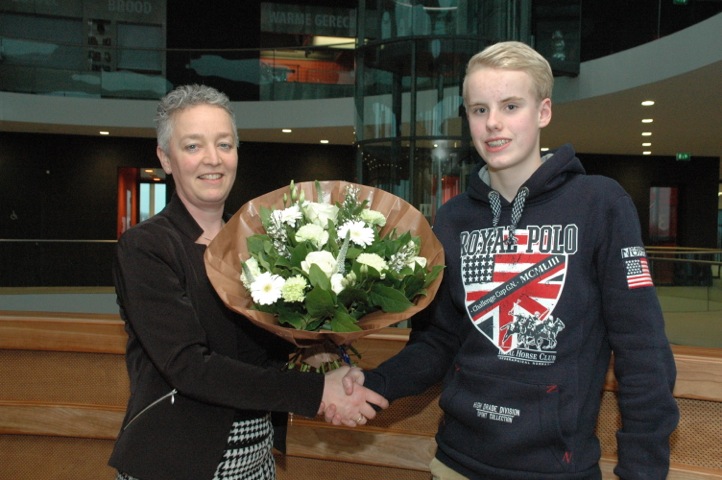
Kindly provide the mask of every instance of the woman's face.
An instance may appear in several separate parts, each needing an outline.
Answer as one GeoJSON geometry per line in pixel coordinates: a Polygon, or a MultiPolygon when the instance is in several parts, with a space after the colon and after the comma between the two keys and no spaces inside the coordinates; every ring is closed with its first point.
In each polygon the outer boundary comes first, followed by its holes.
{"type": "Polygon", "coordinates": [[[192,214],[196,211],[222,208],[229,194],[235,179],[238,161],[238,154],[235,143],[235,137],[230,116],[222,107],[203,104],[186,108],[175,113],[172,118],[173,127],[167,153],[158,148],[157,153],[165,173],[173,175],[177,194],[192,214]]]}

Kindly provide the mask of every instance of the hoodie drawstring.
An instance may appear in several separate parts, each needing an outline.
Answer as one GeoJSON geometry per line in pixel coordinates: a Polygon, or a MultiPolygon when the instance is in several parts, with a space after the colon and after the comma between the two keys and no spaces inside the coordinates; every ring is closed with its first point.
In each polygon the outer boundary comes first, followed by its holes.
{"type": "MultiPolygon", "coordinates": [[[[518,192],[514,199],[512,207],[511,222],[509,229],[509,234],[505,243],[509,246],[517,244],[517,240],[514,233],[521,218],[526,200],[530,190],[526,187],[522,187],[518,192]]],[[[501,206],[500,195],[496,190],[491,190],[488,195],[493,216],[493,226],[496,227],[499,222],[501,214],[501,206]]]]}
{"type": "Polygon", "coordinates": [[[493,227],[497,226],[500,218],[501,212],[500,194],[496,190],[491,190],[488,195],[493,216],[493,227]]]}

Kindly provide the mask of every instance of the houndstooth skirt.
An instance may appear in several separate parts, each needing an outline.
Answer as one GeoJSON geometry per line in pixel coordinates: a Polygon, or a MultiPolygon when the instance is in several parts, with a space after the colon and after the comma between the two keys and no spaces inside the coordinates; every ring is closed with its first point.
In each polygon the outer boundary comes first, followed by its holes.
{"type": "MultiPolygon", "coordinates": [[[[225,451],[212,480],[275,480],[275,461],[272,453],[273,435],[273,428],[270,413],[265,416],[254,419],[235,421],[229,434],[225,451]]],[[[139,479],[118,471],[116,480],[139,480],[139,479]]]]}

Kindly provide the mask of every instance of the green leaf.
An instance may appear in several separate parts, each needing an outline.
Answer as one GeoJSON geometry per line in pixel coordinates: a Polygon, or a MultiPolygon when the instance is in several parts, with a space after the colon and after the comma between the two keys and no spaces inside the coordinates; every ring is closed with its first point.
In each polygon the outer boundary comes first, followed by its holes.
{"type": "Polygon", "coordinates": [[[269,241],[268,235],[257,234],[247,237],[246,241],[249,254],[253,255],[264,251],[264,243],[269,241]]]}
{"type": "Polygon", "coordinates": [[[424,280],[423,275],[416,276],[416,275],[404,277],[403,283],[403,289],[407,298],[411,298],[412,299],[424,291],[425,284],[424,280]]]}
{"type": "Polygon", "coordinates": [[[372,302],[380,307],[384,312],[391,313],[397,313],[402,312],[413,305],[411,301],[400,291],[393,288],[378,284],[375,284],[372,288],[369,296],[372,302]]]}
{"type": "Polygon", "coordinates": [[[432,267],[431,271],[426,277],[425,285],[423,286],[427,287],[438,277],[445,267],[444,265],[436,265],[432,267]]]}
{"type": "Polygon", "coordinates": [[[272,212],[272,209],[267,208],[269,207],[261,206],[259,214],[260,214],[262,224],[266,230],[269,224],[272,212]]]}
{"type": "Polygon", "coordinates": [[[306,328],[306,322],[303,315],[298,312],[287,310],[278,313],[279,323],[288,325],[294,328],[302,330],[306,328]]]}
{"type": "Polygon", "coordinates": [[[317,287],[326,291],[331,291],[331,285],[330,280],[317,264],[311,264],[309,271],[309,280],[312,287],[317,287]]]}
{"type": "Polygon", "coordinates": [[[301,263],[306,257],[311,250],[311,248],[308,244],[304,243],[300,243],[293,248],[291,252],[291,261],[292,265],[296,267],[300,267],[301,263]]]}
{"type": "Polygon", "coordinates": [[[306,294],[305,305],[309,315],[315,318],[331,318],[335,313],[336,308],[334,300],[334,296],[331,291],[316,287],[306,294]]]}
{"type": "Polygon", "coordinates": [[[364,290],[357,288],[347,287],[338,294],[338,301],[347,307],[354,303],[363,304],[368,303],[369,299],[367,294],[364,290]]]}
{"type": "Polygon", "coordinates": [[[362,330],[357,324],[355,319],[350,315],[346,311],[342,306],[341,308],[337,309],[334,316],[330,322],[332,331],[337,332],[350,332],[362,330]]]}

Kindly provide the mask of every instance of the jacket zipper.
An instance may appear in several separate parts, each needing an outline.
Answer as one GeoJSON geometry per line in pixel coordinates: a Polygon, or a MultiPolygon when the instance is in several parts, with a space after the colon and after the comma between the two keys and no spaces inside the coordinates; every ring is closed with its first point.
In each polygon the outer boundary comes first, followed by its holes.
{"type": "Polygon", "coordinates": [[[174,404],[175,399],[174,396],[178,393],[176,388],[172,390],[172,391],[168,393],[157,399],[147,406],[137,414],[123,427],[123,432],[136,420],[147,411],[153,407],[169,397],[171,398],[171,404],[174,404]]]}

